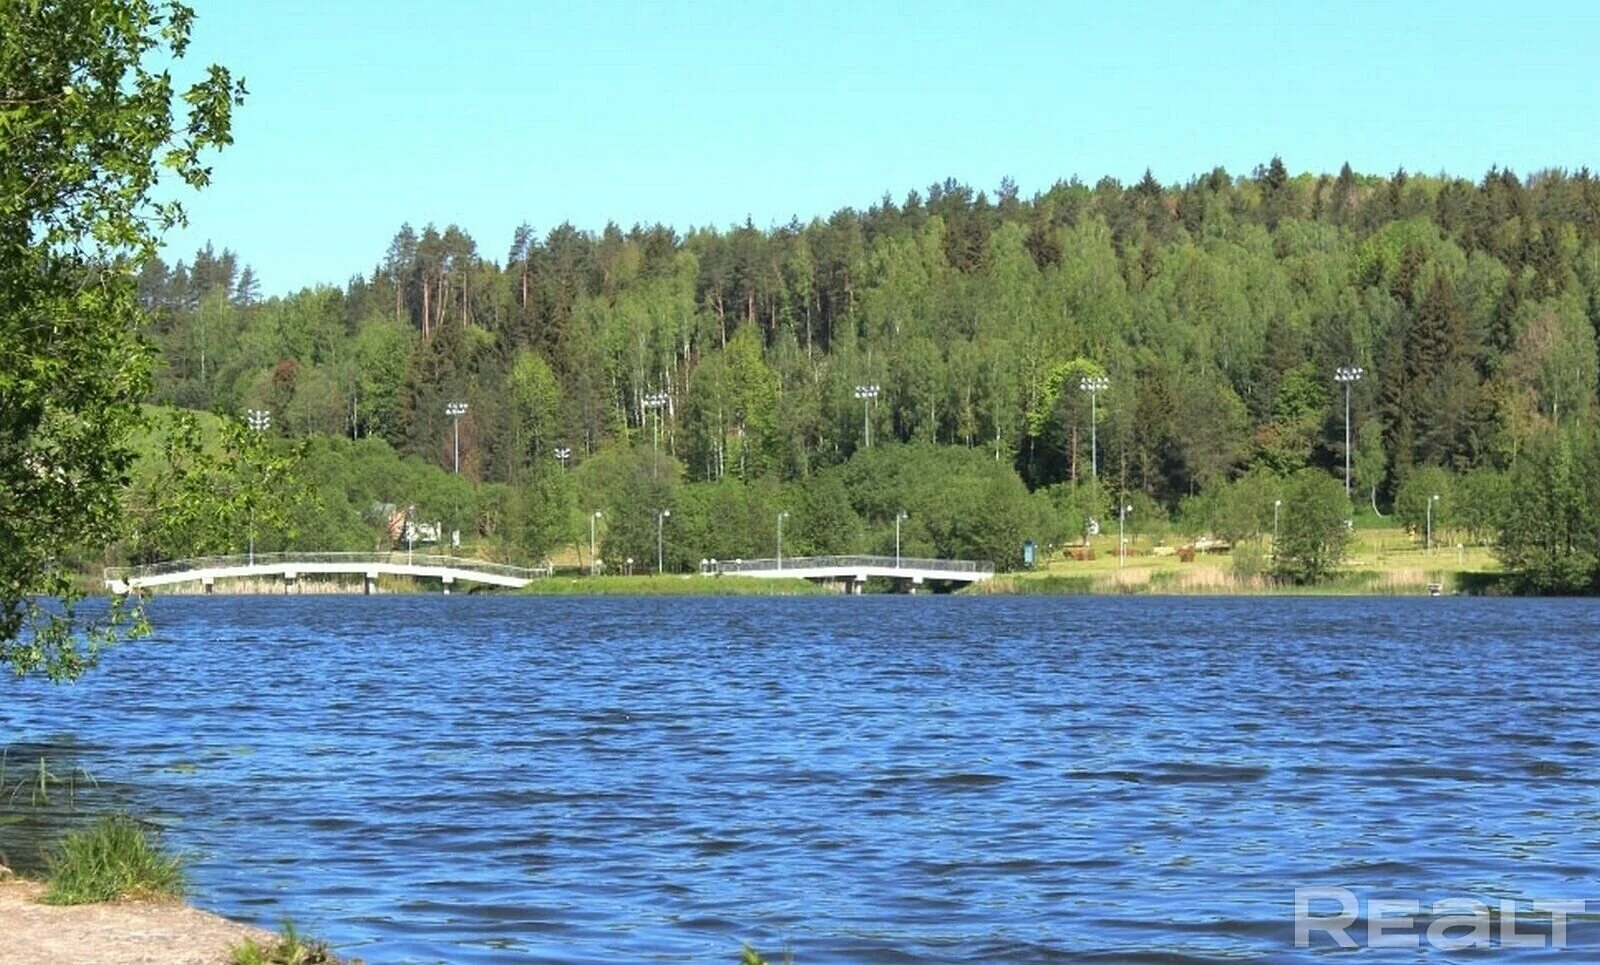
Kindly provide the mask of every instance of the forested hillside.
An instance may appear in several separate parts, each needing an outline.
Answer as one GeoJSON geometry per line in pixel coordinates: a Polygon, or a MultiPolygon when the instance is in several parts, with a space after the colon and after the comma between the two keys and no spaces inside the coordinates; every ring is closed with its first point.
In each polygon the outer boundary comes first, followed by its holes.
{"type": "MultiPolygon", "coordinates": [[[[1540,544],[1593,576],[1598,510],[1578,469],[1593,459],[1600,293],[1600,184],[1590,173],[1489,171],[1478,180],[1407,174],[1291,175],[1276,157],[1246,177],[1217,170],[1181,184],[1064,181],[1028,200],[1006,181],[991,195],[954,182],[768,230],[609,226],[597,236],[562,224],[543,233],[526,225],[488,251],[459,227],[402,226],[367,277],[264,301],[244,253],[206,251],[174,266],[152,264],[141,283],[160,359],[154,402],[231,413],[270,409],[275,433],[382,439],[400,453],[451,470],[456,438],[447,403],[467,403],[458,425],[461,475],[521,494],[564,460],[574,472],[600,454],[642,445],[656,481],[667,458],[669,483],[740,482],[771,490],[806,485],[864,449],[898,442],[957,448],[1014,471],[1064,533],[1126,496],[1155,514],[1212,513],[1231,482],[1313,469],[1344,479],[1347,385],[1356,500],[1391,512],[1419,472],[1434,472],[1426,489],[1457,486],[1458,517],[1504,488],[1519,463],[1562,460],[1577,518],[1540,544]],[[1099,376],[1106,386],[1092,400],[1083,380],[1099,376]],[[1335,373],[1353,365],[1362,377],[1342,384],[1335,373]]],[[[1497,533],[1509,527],[1498,515],[1478,524],[1497,533]]],[[[861,522],[882,525],[853,497],[861,522]]]]}

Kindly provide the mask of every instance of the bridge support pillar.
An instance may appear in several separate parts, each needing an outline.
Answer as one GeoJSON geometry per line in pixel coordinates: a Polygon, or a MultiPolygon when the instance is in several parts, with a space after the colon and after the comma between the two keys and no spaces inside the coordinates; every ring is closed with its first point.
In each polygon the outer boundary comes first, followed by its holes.
{"type": "Polygon", "coordinates": [[[364,595],[373,595],[375,591],[378,573],[374,572],[367,572],[364,576],[364,595]]]}
{"type": "Polygon", "coordinates": [[[297,573],[292,570],[286,570],[284,574],[284,579],[285,595],[295,592],[297,581],[297,573]]]}
{"type": "Polygon", "coordinates": [[[203,594],[212,594],[214,591],[214,577],[206,577],[202,579],[203,594]]]}
{"type": "Polygon", "coordinates": [[[912,577],[911,585],[909,588],[909,595],[916,595],[919,586],[924,583],[924,578],[920,576],[912,577]]]}
{"type": "Polygon", "coordinates": [[[451,586],[454,581],[454,577],[446,575],[442,577],[443,591],[445,595],[449,595],[451,591],[451,586]]]}

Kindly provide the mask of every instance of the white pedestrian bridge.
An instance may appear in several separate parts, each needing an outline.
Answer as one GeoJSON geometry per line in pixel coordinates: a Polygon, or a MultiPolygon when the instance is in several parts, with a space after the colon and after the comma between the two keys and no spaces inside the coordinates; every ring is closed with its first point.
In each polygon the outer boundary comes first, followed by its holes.
{"type": "Polygon", "coordinates": [[[990,579],[994,574],[993,564],[963,560],[930,559],[888,556],[816,556],[727,561],[705,560],[704,570],[707,574],[761,578],[793,578],[861,584],[873,576],[908,581],[914,585],[935,581],[972,582],[990,579]]]}
{"type": "Polygon", "coordinates": [[[286,591],[302,577],[329,575],[360,576],[367,593],[373,592],[379,576],[400,576],[440,580],[446,593],[457,582],[516,588],[551,574],[550,566],[528,568],[468,558],[414,554],[406,552],[374,553],[287,553],[223,556],[170,561],[143,566],[107,568],[104,572],[105,584],[112,593],[122,594],[165,586],[197,583],[204,592],[210,592],[218,580],[283,579],[286,591]]]}

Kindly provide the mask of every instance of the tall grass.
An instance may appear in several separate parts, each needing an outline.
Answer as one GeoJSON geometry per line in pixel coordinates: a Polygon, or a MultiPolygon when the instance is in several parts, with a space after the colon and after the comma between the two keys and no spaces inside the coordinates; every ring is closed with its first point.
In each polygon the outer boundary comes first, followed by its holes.
{"type": "Polygon", "coordinates": [[[47,888],[40,901],[48,904],[69,905],[128,899],[167,899],[181,897],[185,889],[181,860],[165,851],[144,824],[124,813],[106,816],[85,828],[69,833],[47,863],[47,888]]]}
{"type": "MultiPolygon", "coordinates": [[[[325,941],[303,938],[290,920],[285,920],[281,933],[273,943],[263,945],[250,938],[231,948],[231,965],[340,965],[345,961],[332,953],[325,941]]],[[[348,965],[360,965],[359,960],[355,960],[348,965]]]]}
{"type": "Polygon", "coordinates": [[[34,808],[46,808],[52,805],[51,789],[64,786],[67,797],[66,805],[70,808],[75,807],[80,776],[85,784],[91,787],[98,787],[94,777],[80,767],[71,768],[64,779],[51,770],[47,758],[40,756],[36,765],[27,765],[20,769],[10,769],[9,748],[0,748],[0,794],[7,795],[9,804],[16,805],[25,791],[28,796],[28,804],[34,808]]]}

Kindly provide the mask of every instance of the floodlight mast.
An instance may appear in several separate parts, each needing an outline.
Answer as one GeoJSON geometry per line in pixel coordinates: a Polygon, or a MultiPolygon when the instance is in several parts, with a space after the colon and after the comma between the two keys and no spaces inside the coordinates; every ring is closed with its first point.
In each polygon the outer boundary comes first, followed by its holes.
{"type": "Polygon", "coordinates": [[[863,401],[864,439],[864,448],[870,448],[871,442],[870,415],[869,416],[871,402],[879,396],[881,390],[879,384],[864,384],[855,386],[854,393],[855,398],[863,401]]]}
{"type": "Polygon", "coordinates": [[[1106,376],[1084,376],[1080,382],[1080,390],[1090,393],[1091,403],[1091,463],[1092,477],[1098,479],[1097,448],[1097,396],[1101,392],[1109,388],[1110,382],[1106,376]]]}
{"type": "Polygon", "coordinates": [[[1347,499],[1350,497],[1352,488],[1351,460],[1351,386],[1364,376],[1364,368],[1360,366],[1341,366],[1336,370],[1335,381],[1343,385],[1345,390],[1345,484],[1347,499]]]}
{"type": "Polygon", "coordinates": [[[454,442],[453,446],[454,458],[454,473],[459,476],[459,419],[468,411],[469,405],[464,402],[451,402],[446,405],[445,413],[453,419],[454,429],[454,442]]]}

